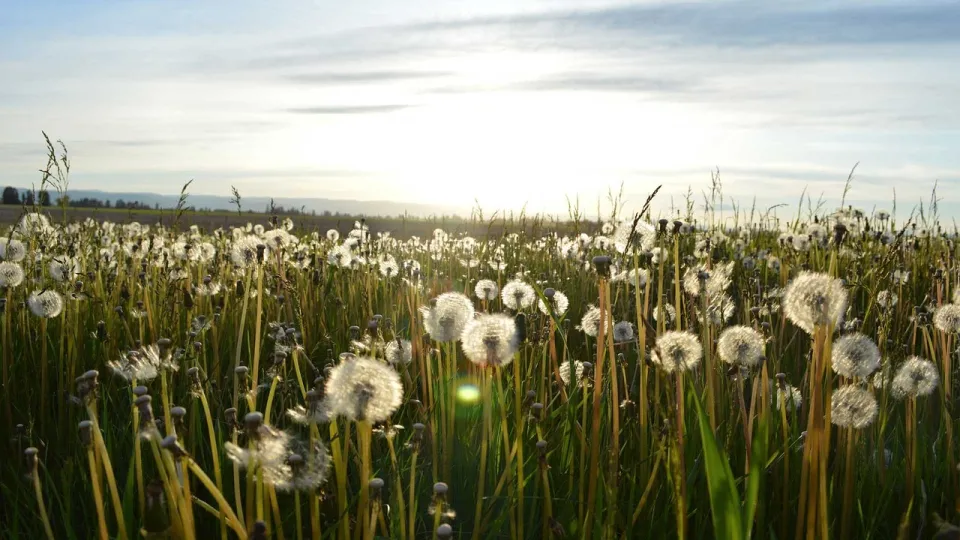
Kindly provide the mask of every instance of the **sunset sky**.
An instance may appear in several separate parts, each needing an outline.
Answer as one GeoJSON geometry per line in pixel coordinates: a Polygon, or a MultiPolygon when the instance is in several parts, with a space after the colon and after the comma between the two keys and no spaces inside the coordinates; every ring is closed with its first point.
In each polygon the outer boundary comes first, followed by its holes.
{"type": "Polygon", "coordinates": [[[597,196],[623,184],[629,202],[639,205],[656,185],[665,184],[657,204],[667,206],[691,188],[699,200],[718,167],[726,194],[746,206],[796,202],[804,188],[837,204],[850,167],[860,162],[850,199],[865,207],[890,207],[895,188],[899,211],[927,198],[936,180],[946,212],[960,215],[960,5],[956,2],[656,2],[623,4],[588,0],[336,1],[35,1],[6,3],[0,14],[0,184],[27,187],[40,180],[37,171],[45,162],[41,130],[67,143],[73,158],[72,188],[174,193],[192,177],[194,193],[228,195],[232,184],[247,195],[406,201],[468,207],[477,201],[486,209],[527,207],[537,211],[563,212],[568,195],[595,209],[597,196]]]}

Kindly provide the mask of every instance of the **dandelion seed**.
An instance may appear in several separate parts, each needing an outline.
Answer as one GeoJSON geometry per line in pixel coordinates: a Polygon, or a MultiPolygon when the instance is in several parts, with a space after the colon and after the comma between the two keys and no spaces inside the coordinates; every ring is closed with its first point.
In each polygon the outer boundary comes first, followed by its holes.
{"type": "Polygon", "coordinates": [[[784,388],[777,387],[777,408],[780,410],[786,407],[788,411],[794,411],[799,410],[803,402],[802,395],[799,389],[786,383],[784,388]]]}
{"type": "Polygon", "coordinates": [[[516,323],[512,317],[501,314],[481,315],[467,324],[463,331],[461,342],[464,353],[470,361],[482,367],[491,366],[502,366],[510,363],[519,346],[519,342],[516,323]]]}
{"type": "Polygon", "coordinates": [[[358,357],[342,361],[330,371],[325,387],[326,394],[325,403],[330,416],[342,416],[353,421],[367,421],[374,423],[386,421],[400,405],[403,398],[403,388],[398,373],[392,368],[372,358],[358,357]]]}
{"type": "Polygon", "coordinates": [[[447,292],[437,297],[434,307],[420,307],[425,329],[432,339],[439,342],[449,342],[458,340],[464,328],[474,314],[474,308],[470,299],[459,293],[447,292]]]}
{"type": "Polygon", "coordinates": [[[893,379],[892,384],[892,395],[898,399],[911,398],[929,395],[939,386],[939,375],[934,363],[913,355],[902,364],[893,379]]]}
{"type": "Polygon", "coordinates": [[[686,371],[691,370],[697,366],[702,358],[703,350],[698,338],[693,333],[677,331],[669,331],[659,336],[651,357],[652,361],[667,373],[671,373],[675,371],[686,371]]]}
{"type": "Polygon", "coordinates": [[[872,424],[876,417],[878,412],[877,402],[873,395],[868,391],[853,385],[847,385],[834,392],[831,401],[831,422],[835,425],[848,428],[862,429],[872,424]]]}
{"type": "Polygon", "coordinates": [[[787,287],[784,292],[784,306],[787,317],[796,325],[812,336],[817,326],[835,325],[841,320],[847,304],[847,293],[841,281],[824,274],[801,272],[787,287]]]}
{"type": "MultiPolygon", "coordinates": [[[[581,323],[577,328],[582,331],[587,335],[591,337],[595,337],[599,334],[601,314],[601,311],[598,307],[591,305],[581,319],[581,323]]],[[[613,326],[609,316],[605,318],[606,320],[608,330],[613,326]]]]}
{"type": "Polygon", "coordinates": [[[724,330],[720,335],[717,345],[717,353],[723,362],[748,368],[758,367],[762,361],[764,353],[764,339],[762,335],[752,328],[745,326],[734,326],[724,330]]]}
{"type": "Polygon", "coordinates": [[[872,339],[860,333],[854,333],[842,336],[833,343],[831,360],[833,371],[842,376],[849,378],[859,377],[863,379],[879,369],[881,357],[879,349],[872,339]]]}

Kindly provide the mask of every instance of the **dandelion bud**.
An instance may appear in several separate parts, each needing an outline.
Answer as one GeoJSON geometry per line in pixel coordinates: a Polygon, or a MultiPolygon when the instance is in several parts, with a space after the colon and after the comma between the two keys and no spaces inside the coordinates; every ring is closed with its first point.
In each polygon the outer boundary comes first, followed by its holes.
{"type": "Polygon", "coordinates": [[[250,535],[248,540],[268,540],[266,524],[262,521],[257,521],[254,525],[253,530],[250,535]]]}
{"type": "Polygon", "coordinates": [[[555,289],[551,288],[545,288],[543,292],[545,298],[549,300],[553,298],[556,292],[555,289]]]}
{"type": "Polygon", "coordinates": [[[81,443],[84,447],[90,447],[92,444],[92,422],[89,420],[84,420],[79,423],[78,426],[79,435],[81,443]]]}
{"type": "Polygon", "coordinates": [[[786,391],[786,375],[783,373],[779,373],[775,375],[779,386],[782,391],[786,391]]]}
{"type": "Polygon", "coordinates": [[[157,345],[159,348],[161,355],[165,355],[165,353],[169,352],[170,347],[172,342],[169,338],[161,338],[157,340],[157,345]]]}
{"type": "Polygon", "coordinates": [[[837,223],[834,228],[834,238],[835,244],[839,247],[842,243],[848,232],[846,226],[841,223],[837,223]]]}
{"type": "Polygon", "coordinates": [[[106,327],[105,322],[101,320],[102,321],[98,321],[96,328],[96,336],[99,341],[106,341],[107,337],[106,327]]]}
{"type": "Polygon", "coordinates": [[[523,404],[526,409],[531,406],[536,398],[536,392],[533,390],[528,390],[525,395],[523,404]]]}
{"type": "Polygon", "coordinates": [[[186,370],[186,374],[193,382],[198,383],[200,382],[199,369],[198,367],[192,367],[186,370]]]}
{"type": "Polygon", "coordinates": [[[237,280],[236,285],[236,296],[240,298],[244,298],[245,289],[244,282],[241,280],[237,280]]]}
{"type": "Polygon", "coordinates": [[[445,498],[448,491],[448,485],[443,482],[438,482],[433,485],[433,490],[436,497],[445,498]]]}
{"type": "Polygon", "coordinates": [[[263,425],[264,417],[262,413],[258,412],[250,412],[245,415],[244,419],[244,423],[248,436],[255,437],[258,429],[263,425]]]}
{"type": "Polygon", "coordinates": [[[384,481],[380,478],[374,478],[369,481],[368,486],[370,490],[370,498],[375,501],[380,499],[381,491],[384,486],[384,481]]]}
{"type": "Polygon", "coordinates": [[[256,248],[257,254],[257,262],[261,264],[264,262],[264,258],[266,246],[263,244],[257,244],[256,248]]]}
{"type": "Polygon", "coordinates": [[[172,453],[175,459],[179,459],[187,456],[186,451],[180,446],[177,435],[172,434],[163,438],[160,443],[160,447],[172,453]]]}
{"type": "Polygon", "coordinates": [[[597,273],[602,277],[606,278],[610,277],[610,267],[612,260],[609,256],[603,255],[594,257],[592,262],[596,268],[597,273]]]}
{"type": "Polygon", "coordinates": [[[142,347],[142,343],[141,340],[137,339],[134,342],[134,347],[137,351],[138,350],[142,347]]]}
{"type": "Polygon", "coordinates": [[[530,407],[531,420],[538,423],[541,419],[544,406],[542,403],[533,403],[530,407]]]}
{"type": "Polygon", "coordinates": [[[274,365],[279,366],[283,364],[287,357],[286,353],[282,351],[277,351],[273,353],[273,357],[274,365]]]}
{"type": "Polygon", "coordinates": [[[122,306],[115,306],[114,310],[118,317],[119,317],[123,318],[125,314],[124,310],[122,306]]]}
{"type": "Polygon", "coordinates": [[[29,447],[24,450],[24,454],[26,465],[28,475],[33,473],[36,468],[37,462],[38,449],[34,447],[29,447]]]}
{"type": "Polygon", "coordinates": [[[673,228],[672,233],[676,235],[680,233],[683,226],[683,222],[679,220],[676,220],[672,222],[673,228]]]}
{"type": "Polygon", "coordinates": [[[439,526],[436,531],[436,535],[438,539],[452,538],[453,534],[453,528],[448,524],[444,523],[439,526]]]}
{"type": "Polygon", "coordinates": [[[225,422],[232,428],[236,426],[238,422],[237,409],[232,407],[225,410],[224,413],[225,422]]]}
{"type": "Polygon", "coordinates": [[[669,220],[665,219],[666,218],[661,218],[658,222],[659,227],[659,231],[662,235],[667,233],[667,225],[669,224],[669,220]]]}
{"type": "Polygon", "coordinates": [[[249,368],[246,366],[241,365],[241,366],[236,367],[234,371],[236,376],[243,378],[247,376],[249,372],[249,368]]]}
{"type": "Polygon", "coordinates": [[[21,423],[16,425],[16,432],[18,436],[24,436],[26,433],[26,428],[24,424],[21,423]]]}

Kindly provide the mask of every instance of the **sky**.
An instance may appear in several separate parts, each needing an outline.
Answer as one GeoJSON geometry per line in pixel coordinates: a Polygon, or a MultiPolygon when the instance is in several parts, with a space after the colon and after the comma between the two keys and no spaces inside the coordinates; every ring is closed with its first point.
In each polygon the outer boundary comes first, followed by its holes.
{"type": "Polygon", "coordinates": [[[859,162],[847,200],[865,208],[908,209],[929,197],[935,182],[944,214],[960,214],[960,3],[940,1],[612,2],[588,0],[328,1],[0,0],[0,184],[27,187],[37,182],[46,157],[41,131],[66,142],[73,160],[71,188],[174,193],[190,178],[194,193],[229,195],[232,185],[248,196],[312,197],[409,202],[542,212],[565,212],[568,200],[579,200],[588,211],[621,185],[629,208],[640,206],[655,186],[664,185],[654,205],[681,207],[685,193],[693,192],[698,206],[718,170],[725,198],[745,207],[797,202],[803,192],[837,206],[851,168],[859,162]]]}

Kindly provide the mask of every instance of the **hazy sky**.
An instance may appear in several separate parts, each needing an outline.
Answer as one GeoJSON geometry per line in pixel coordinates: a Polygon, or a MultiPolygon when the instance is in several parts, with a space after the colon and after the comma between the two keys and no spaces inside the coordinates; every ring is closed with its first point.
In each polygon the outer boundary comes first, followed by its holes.
{"type": "Polygon", "coordinates": [[[639,204],[656,184],[665,184],[660,207],[692,188],[698,199],[718,167],[727,193],[748,207],[754,195],[764,204],[796,201],[803,189],[838,200],[849,168],[861,161],[850,198],[863,205],[889,207],[896,188],[899,208],[908,208],[928,195],[936,179],[946,207],[960,198],[960,2],[656,2],[625,4],[589,0],[333,1],[212,1],[2,0],[0,12],[0,184],[30,186],[44,162],[41,129],[67,143],[73,156],[73,188],[173,193],[194,177],[193,192],[228,195],[232,184],[248,195],[348,198],[506,207],[559,211],[573,195],[595,208],[598,194],[624,183],[629,201],[639,204]]]}

